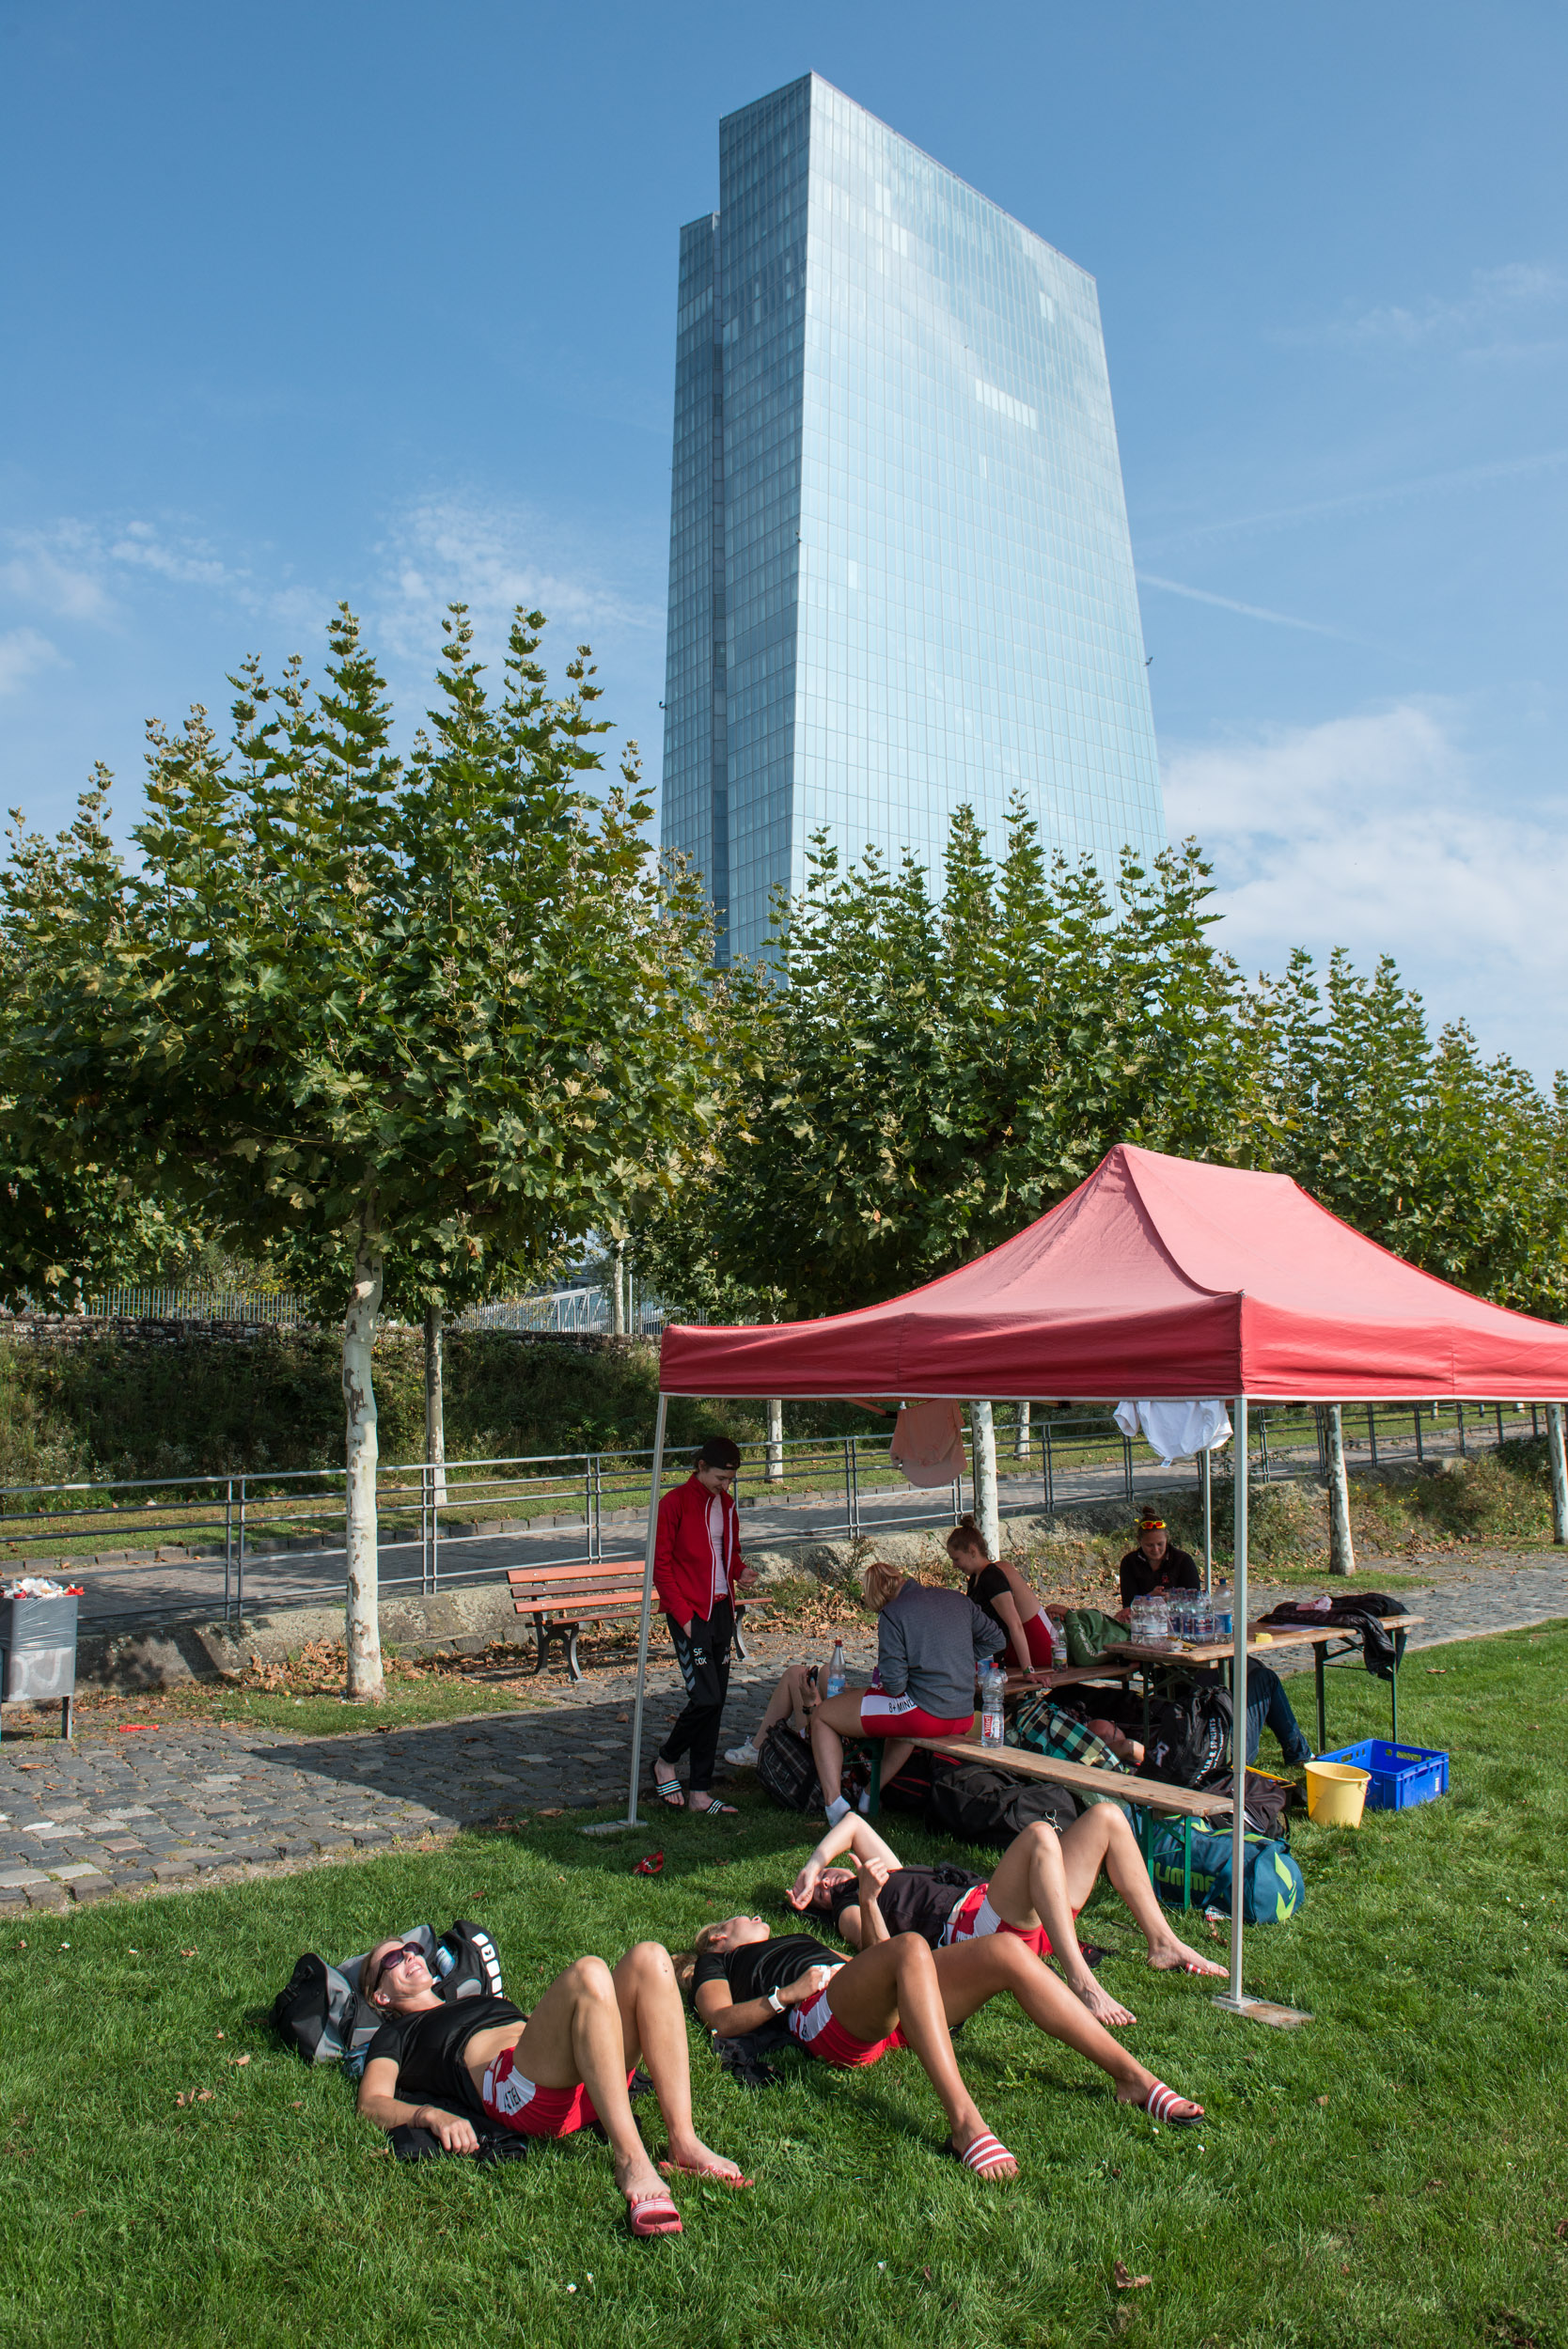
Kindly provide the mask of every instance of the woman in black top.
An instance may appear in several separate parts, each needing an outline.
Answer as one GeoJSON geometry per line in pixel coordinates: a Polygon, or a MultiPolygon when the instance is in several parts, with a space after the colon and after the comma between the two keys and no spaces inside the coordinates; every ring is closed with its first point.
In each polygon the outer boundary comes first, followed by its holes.
{"type": "Polygon", "coordinates": [[[964,1515],[947,1539],[948,1554],[967,1581],[967,1595],[1005,1634],[1020,1669],[1030,1674],[1052,1668],[1053,1645],[1049,1624],[1033,1589],[1016,1567],[1007,1560],[991,1561],[983,1536],[972,1513],[964,1515]]]}
{"type": "Polygon", "coordinates": [[[613,1970],[596,1956],[581,1957],[556,1978],[528,2015],[504,1997],[489,1993],[447,2001],[416,1942],[380,1942],[361,1965],[361,1994],[384,2018],[368,2047],[357,2110],[386,2131],[406,2123],[431,2131],[449,2153],[477,2150],[476,2116],[525,2135],[560,2137],[598,2122],[610,2144],[632,2233],[641,2236],[682,2232],[681,2219],[645,2149],[629,2104],[627,2089],[639,2059],[646,2063],[669,2136],[666,2173],[687,2172],[731,2185],[748,2185],[735,2165],[711,2151],[695,2134],[691,2111],[688,2046],[680,1994],[667,1950],[651,1941],[634,1946],[613,1970]]]}
{"type": "Polygon", "coordinates": [[[1120,1561],[1120,1584],[1122,1610],[1127,1611],[1136,1598],[1168,1589],[1199,1590],[1202,1586],[1198,1565],[1189,1554],[1170,1544],[1165,1521],[1151,1515],[1139,1520],[1138,1545],[1120,1561]]]}
{"type": "Polygon", "coordinates": [[[895,2047],[913,2047],[945,2108],[949,2125],[949,2151],[985,2180],[1014,2177],[1018,2164],[985,2124],[959,2073],[929,1945],[914,1933],[886,1939],[848,1962],[808,1934],[793,1934],[775,1941],[763,1918],[736,1916],[702,1929],[698,1940],[691,1978],[697,2015],[720,2039],[743,2036],[783,2015],[796,2043],[819,2059],[840,2068],[869,2067],[895,2047]]]}

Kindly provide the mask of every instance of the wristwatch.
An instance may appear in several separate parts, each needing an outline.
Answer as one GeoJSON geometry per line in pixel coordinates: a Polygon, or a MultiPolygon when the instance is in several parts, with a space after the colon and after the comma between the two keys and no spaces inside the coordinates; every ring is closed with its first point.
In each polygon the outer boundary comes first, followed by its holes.
{"type": "Polygon", "coordinates": [[[784,2009],[784,2002],[778,1989],[775,1988],[767,1996],[766,2002],[776,2014],[783,2013],[784,2009]]]}

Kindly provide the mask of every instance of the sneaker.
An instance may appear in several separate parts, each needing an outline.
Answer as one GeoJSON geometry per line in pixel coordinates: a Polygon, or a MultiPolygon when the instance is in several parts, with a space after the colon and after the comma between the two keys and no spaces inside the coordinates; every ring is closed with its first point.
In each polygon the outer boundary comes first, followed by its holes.
{"type": "Polygon", "coordinates": [[[744,1768],[756,1766],[760,1758],[758,1749],[752,1742],[748,1740],[726,1751],[725,1760],[732,1766],[744,1768]]]}

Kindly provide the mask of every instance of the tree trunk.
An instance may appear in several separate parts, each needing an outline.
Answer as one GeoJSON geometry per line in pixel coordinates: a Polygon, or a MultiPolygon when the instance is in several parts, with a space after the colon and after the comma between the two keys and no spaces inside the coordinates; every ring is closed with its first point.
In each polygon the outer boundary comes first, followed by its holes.
{"type": "Polygon", "coordinates": [[[1568,1456],[1565,1452],[1564,1431],[1564,1406],[1559,1403],[1548,1403],[1546,1412],[1549,1459],[1552,1489],[1554,1544],[1562,1545],[1568,1543],[1568,1456]]]}
{"type": "Polygon", "coordinates": [[[995,1559],[999,1554],[1000,1533],[996,1436],[993,1407],[989,1401],[971,1401],[970,1406],[976,1512],[988,1558],[995,1559]]]}
{"type": "Polygon", "coordinates": [[[614,1240],[611,1261],[611,1304],[613,1335],[624,1337],[627,1331],[625,1272],[625,1245],[623,1238],[614,1240]]]}
{"type": "Polygon", "coordinates": [[[445,1467],[444,1395],[444,1321],[442,1306],[432,1298],[427,1301],[424,1328],[425,1353],[425,1381],[426,1460],[435,1470],[431,1481],[433,1507],[446,1507],[447,1496],[445,1467]]]}
{"type": "Polygon", "coordinates": [[[1330,1536],[1329,1570],[1332,1576],[1353,1575],[1356,1566],[1350,1522],[1348,1489],[1343,1443],[1341,1406],[1336,1403],[1325,1407],[1326,1448],[1328,1462],[1328,1496],[1330,1536]]]}
{"type": "Polygon", "coordinates": [[[784,1474],[783,1432],[783,1411],[781,1399],[768,1399],[766,1404],[767,1425],[765,1463],[765,1478],[769,1482],[782,1482],[784,1474]]]}
{"type": "Polygon", "coordinates": [[[1029,1458],[1031,1448],[1031,1433],[1030,1429],[1031,1406],[1030,1402],[1023,1401],[1017,1406],[1018,1417],[1014,1450],[1015,1460],[1026,1461],[1029,1458]]]}
{"type": "Polygon", "coordinates": [[[372,1346],[384,1287],[382,1244],[373,1208],[363,1211],[356,1244],[351,1300],[343,1327],[342,1377],[346,1407],[346,1514],[348,1695],[379,1700],[384,1692],[379,1625],[379,1574],[377,1491],[378,1436],[372,1373],[372,1346]]]}

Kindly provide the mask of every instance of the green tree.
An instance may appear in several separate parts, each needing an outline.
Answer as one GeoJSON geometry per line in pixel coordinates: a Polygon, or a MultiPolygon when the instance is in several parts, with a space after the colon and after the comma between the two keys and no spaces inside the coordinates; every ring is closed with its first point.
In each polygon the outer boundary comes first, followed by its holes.
{"type": "Polygon", "coordinates": [[[92,1161],[178,1185],[195,1213],[236,1230],[344,1324],[350,1693],[380,1693],[372,1339],[384,1295],[457,1306],[506,1270],[545,1268],[571,1239],[671,1186],[712,1123],[706,916],[691,881],[665,882],[646,849],[650,807],[631,745],[619,786],[595,799],[583,779],[601,765],[587,648],[567,666],[567,693],[553,697],[538,656],[542,615],[515,615],[498,695],[489,695],[462,607],[447,621],[438,703],[405,768],[392,752],[385,689],[346,606],[332,626],[325,688],[314,697],[296,659],[273,686],[251,661],[237,679],[230,742],[220,746],[199,707],[178,735],[150,729],[148,816],[134,832],[142,865],[127,871],[92,804],[50,857],[14,857],[6,879],[7,910],[32,975],[26,1003],[7,1041],[7,1123],[17,1148],[68,1169],[92,1161]]]}

